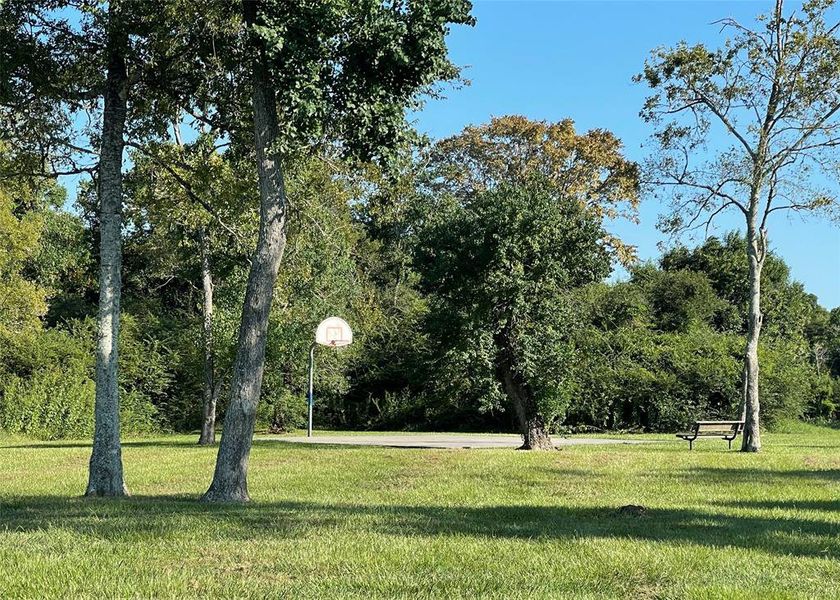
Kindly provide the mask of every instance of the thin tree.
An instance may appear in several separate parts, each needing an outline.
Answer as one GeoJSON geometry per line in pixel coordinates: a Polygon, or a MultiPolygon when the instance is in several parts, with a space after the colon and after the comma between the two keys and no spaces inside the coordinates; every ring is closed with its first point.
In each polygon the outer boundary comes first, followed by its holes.
{"type": "Polygon", "coordinates": [[[800,10],[785,14],[782,0],[777,0],[773,13],[758,17],[757,27],[749,27],[731,18],[720,21],[723,30],[733,33],[719,49],[683,43],[654,51],[638,79],[654,90],[641,111],[642,118],[656,127],[653,138],[658,149],[647,164],[649,183],[667,191],[673,209],[659,223],[664,230],[676,234],[699,228],[708,230],[718,216],[730,211],[742,217],[746,231],[750,289],[747,314],[747,338],[744,355],[745,375],[745,424],[742,452],[760,451],[759,342],[762,324],[761,295],[762,270],[768,253],[768,232],[771,214],[788,211],[836,218],[838,205],[838,151],[840,136],[840,23],[829,20],[836,17],[834,0],[813,0],[805,3],[800,10]]]}
{"type": "Polygon", "coordinates": [[[195,287],[194,279],[199,279],[202,293],[201,312],[201,336],[203,351],[203,398],[199,445],[214,445],[216,438],[216,410],[224,379],[218,371],[216,342],[214,332],[214,306],[215,279],[229,275],[233,265],[247,265],[246,248],[253,232],[255,199],[252,162],[231,153],[222,154],[218,151],[226,144],[214,140],[204,131],[194,143],[183,145],[176,125],[174,143],[140,145],[129,142],[134,150],[129,195],[135,219],[140,219],[135,228],[150,228],[159,243],[166,247],[164,266],[174,277],[179,277],[195,287]],[[183,248],[189,248],[189,256],[182,256],[183,248]]]}

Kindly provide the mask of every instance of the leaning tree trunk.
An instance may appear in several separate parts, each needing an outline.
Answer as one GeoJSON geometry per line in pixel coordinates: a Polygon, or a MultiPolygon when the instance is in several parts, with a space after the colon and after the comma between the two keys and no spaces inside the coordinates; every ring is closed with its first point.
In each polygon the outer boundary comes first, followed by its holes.
{"type": "MultiPolygon", "coordinates": [[[[86,492],[87,496],[121,496],[129,494],[124,481],[121,454],[118,374],[118,343],[120,320],[121,272],[121,231],[122,161],[127,100],[127,76],[125,63],[121,50],[111,50],[104,95],[103,126],[100,152],[98,189],[100,226],[100,285],[96,363],[95,424],[93,447],[89,465],[89,479],[86,492]]],[[[116,46],[121,49],[127,41],[123,38],[116,46]]]]}
{"type": "Polygon", "coordinates": [[[765,252],[765,242],[762,231],[757,231],[751,225],[748,229],[748,251],[750,286],[747,338],[745,353],[746,380],[745,421],[741,450],[745,452],[758,452],[761,447],[759,419],[760,408],[759,397],[759,369],[758,346],[762,322],[762,317],[760,305],[761,295],[761,276],[765,252]]]}
{"type": "MultiPolygon", "coordinates": [[[[274,287],[285,244],[286,199],[280,158],[272,149],[278,135],[276,105],[270,84],[264,45],[254,37],[254,44],[257,54],[252,64],[253,78],[252,102],[254,114],[254,126],[260,194],[260,224],[257,248],[252,261],[240,325],[237,351],[232,374],[230,396],[213,480],[202,500],[218,502],[243,502],[249,500],[247,485],[247,469],[263,375],[267,330],[274,287]]],[[[256,2],[243,0],[243,14],[249,27],[256,22],[256,2]]]]}
{"type": "Polygon", "coordinates": [[[202,270],[203,300],[203,329],[202,333],[204,356],[203,417],[199,445],[215,445],[215,426],[217,393],[218,389],[215,379],[215,357],[213,331],[213,294],[214,288],[210,266],[210,258],[209,237],[205,229],[201,228],[199,232],[199,236],[202,270]]]}
{"type": "Polygon", "coordinates": [[[509,332],[507,327],[494,337],[497,349],[497,363],[496,368],[497,378],[507,396],[513,405],[521,435],[523,439],[523,445],[519,449],[528,450],[538,450],[553,449],[553,444],[547,431],[544,419],[539,411],[531,389],[514,367],[513,352],[509,342],[509,332]]]}

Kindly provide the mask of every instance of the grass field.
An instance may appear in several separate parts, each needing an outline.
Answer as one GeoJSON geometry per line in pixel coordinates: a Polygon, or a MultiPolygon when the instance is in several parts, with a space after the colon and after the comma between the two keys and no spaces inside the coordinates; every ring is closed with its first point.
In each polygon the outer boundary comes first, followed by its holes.
{"type": "Polygon", "coordinates": [[[527,453],[510,450],[432,450],[293,445],[268,441],[255,444],[250,469],[251,506],[206,506],[195,501],[209,483],[216,450],[195,447],[192,436],[127,441],[124,451],[127,478],[133,497],[123,501],[82,499],[89,448],[83,443],[40,443],[0,435],[0,597],[151,597],[218,596],[336,598],[840,598],[840,431],[802,426],[789,433],[767,434],[761,456],[728,452],[722,440],[699,442],[694,452],[673,441],[635,446],[578,446],[551,453],[527,453]],[[631,503],[648,508],[642,516],[621,514],[616,509],[631,503]]]}

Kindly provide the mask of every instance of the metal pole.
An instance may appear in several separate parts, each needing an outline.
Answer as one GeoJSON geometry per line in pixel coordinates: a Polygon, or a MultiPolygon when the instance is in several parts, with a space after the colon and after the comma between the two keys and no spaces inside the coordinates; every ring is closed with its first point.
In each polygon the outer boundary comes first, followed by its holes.
{"type": "Polygon", "coordinates": [[[310,348],[309,361],[309,376],[308,399],[308,420],[307,437],[312,437],[313,421],[313,404],[314,406],[313,389],[314,363],[314,356],[315,344],[313,343],[310,348]]]}

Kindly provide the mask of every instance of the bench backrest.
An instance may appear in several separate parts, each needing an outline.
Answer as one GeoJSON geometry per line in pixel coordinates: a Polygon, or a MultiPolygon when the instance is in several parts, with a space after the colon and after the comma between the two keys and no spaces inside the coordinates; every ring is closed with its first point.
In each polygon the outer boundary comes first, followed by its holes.
{"type": "Polygon", "coordinates": [[[727,433],[740,432],[743,427],[743,421],[697,421],[695,424],[695,429],[697,433],[705,433],[709,434],[718,433],[727,433]]]}

